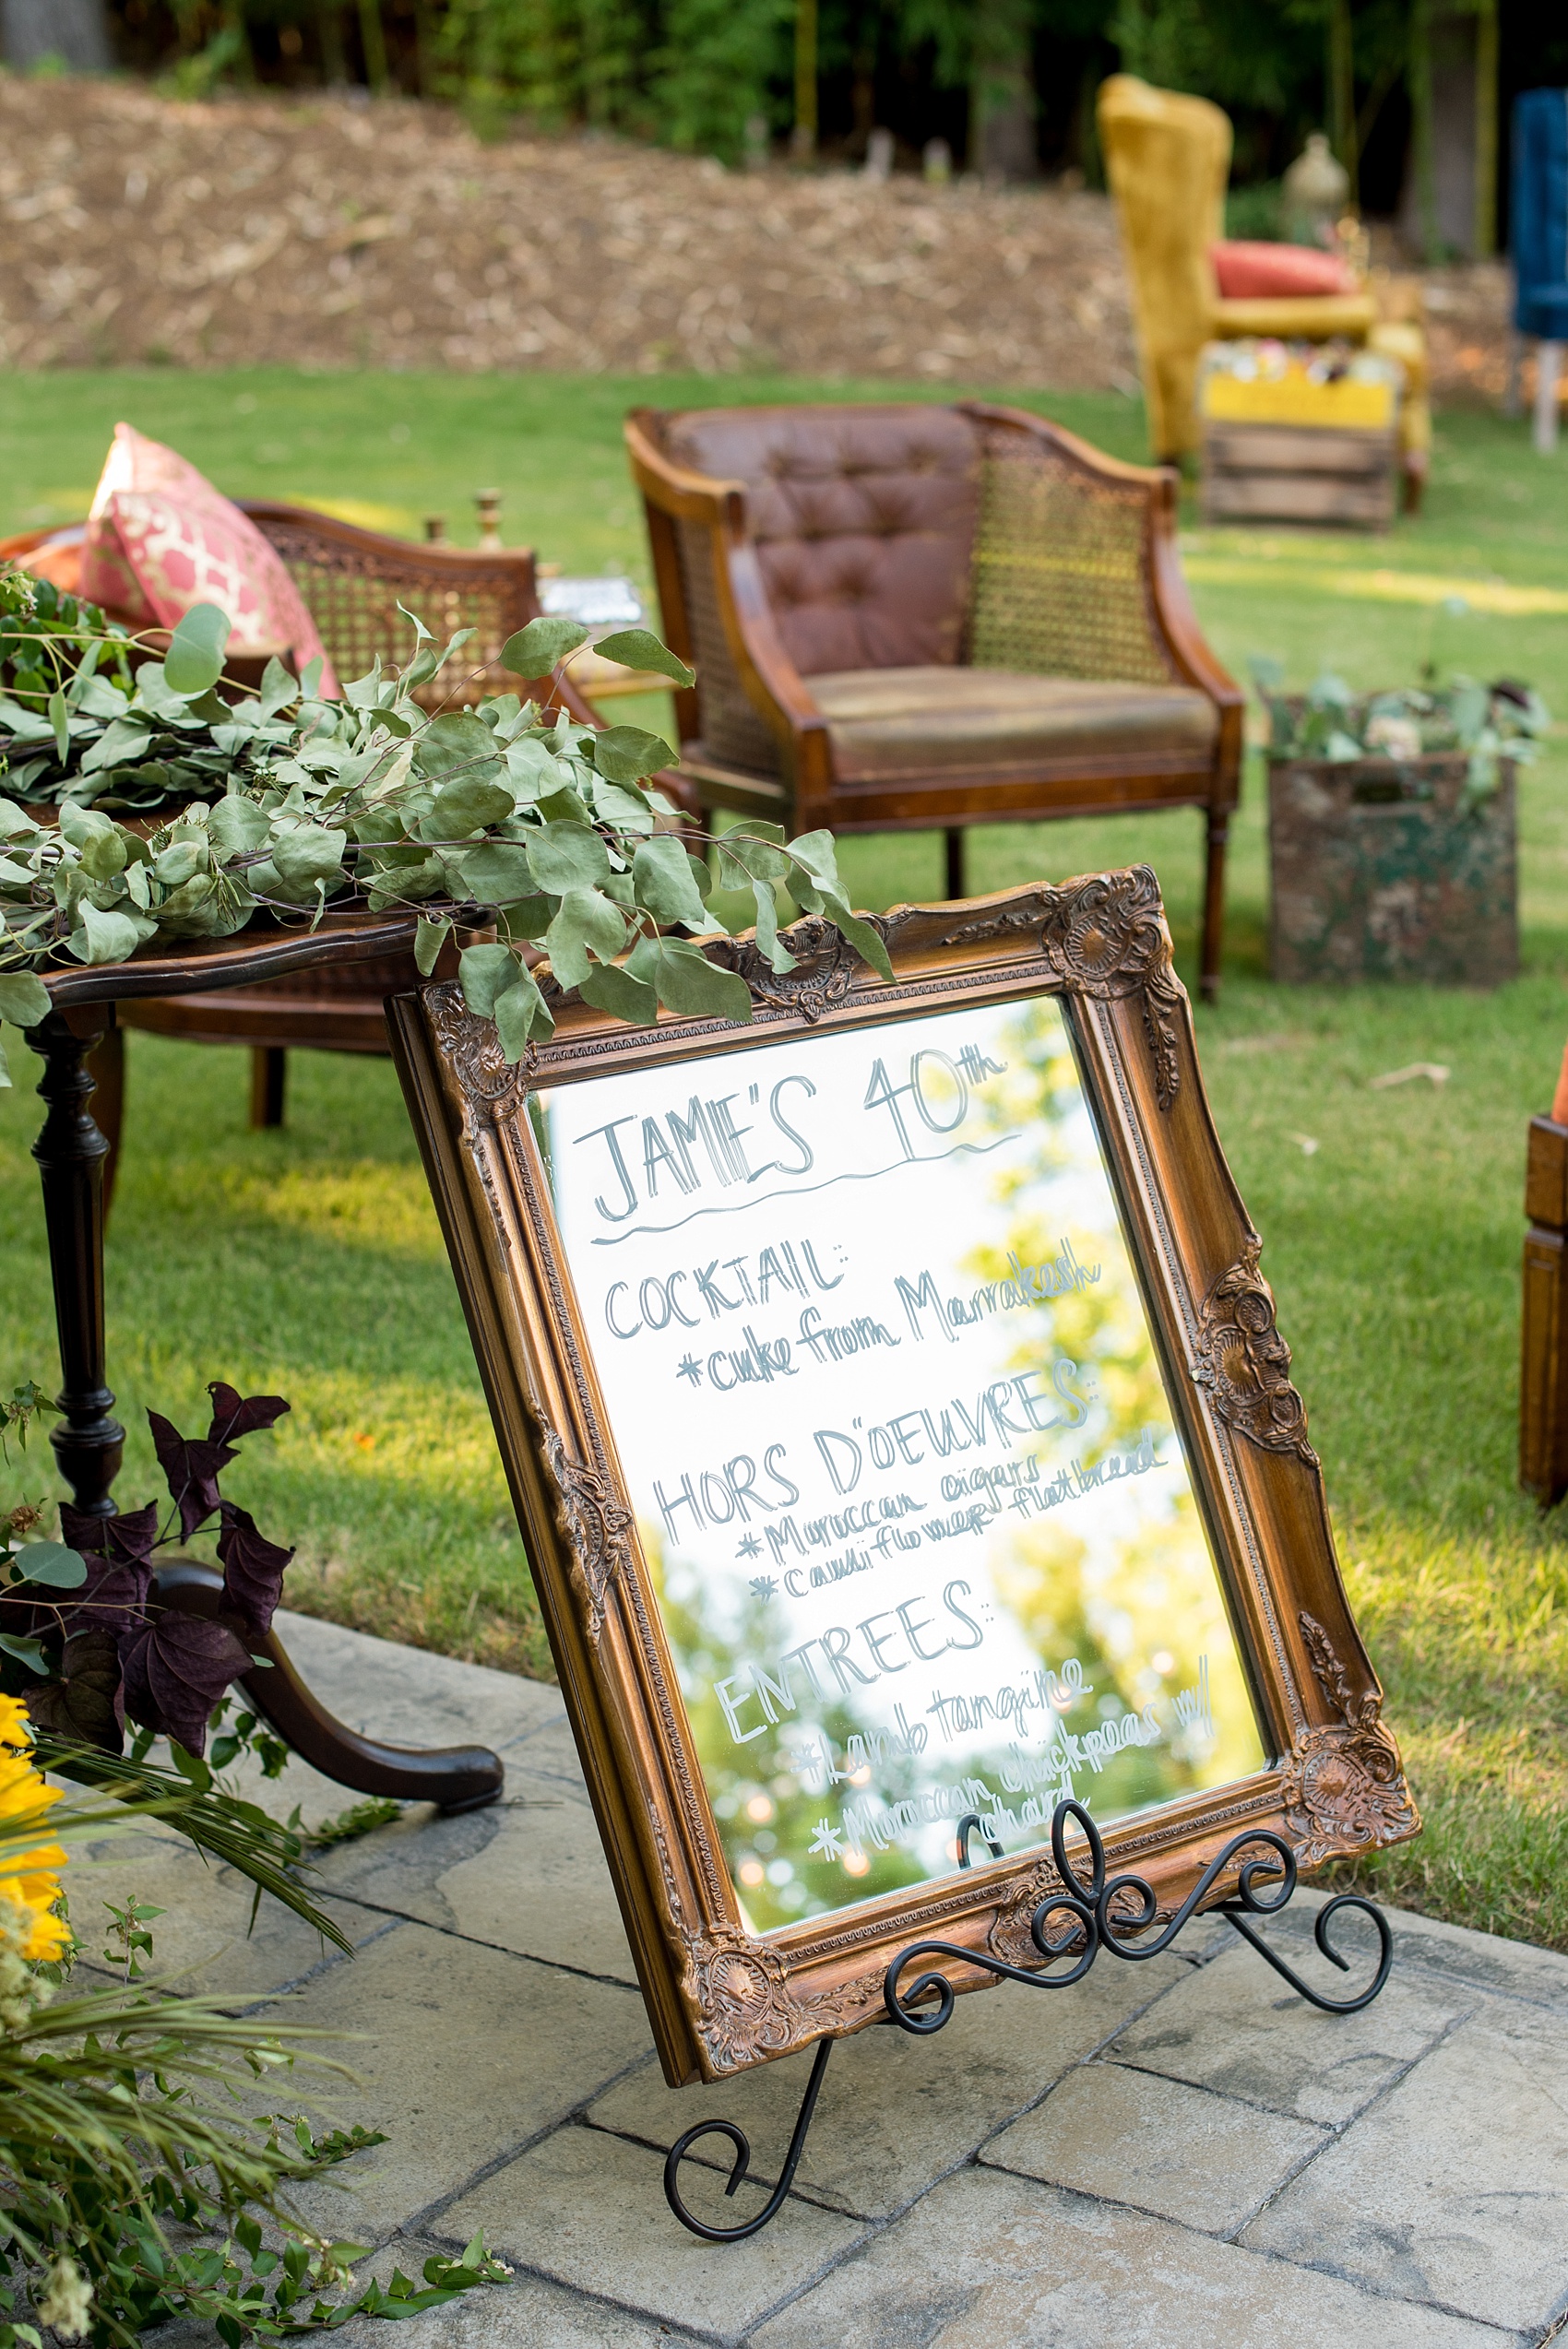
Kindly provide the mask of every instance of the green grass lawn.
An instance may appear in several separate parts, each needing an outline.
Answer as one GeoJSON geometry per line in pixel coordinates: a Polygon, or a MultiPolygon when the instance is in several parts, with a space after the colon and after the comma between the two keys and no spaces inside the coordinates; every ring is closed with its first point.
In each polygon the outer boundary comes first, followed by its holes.
{"type": "MultiPolygon", "coordinates": [[[[1568,765],[1562,729],[1520,794],[1524,976],[1492,996],[1421,990],[1283,991],[1266,981],[1266,866],[1259,773],[1251,772],[1233,857],[1225,997],[1197,1023],[1220,1134],[1258,1229],[1327,1478],[1342,1557],[1429,1824],[1421,1840],[1376,1868],[1386,1894],[1454,1919],[1568,1948],[1568,1596],[1562,1527],[1515,1487],[1522,1173],[1526,1118],[1548,1103],[1568,1022],[1568,765]],[[1368,1079],[1419,1059],[1448,1064],[1450,1082],[1372,1092],[1368,1079]]],[[[255,1440],[232,1485],[275,1536],[300,1541],[292,1603],[381,1632],[530,1672],[550,1668],[455,1295],[389,1064],[295,1054],[286,1133],[246,1132],[244,1056],[132,1035],[125,1158],[108,1258],[113,1376],[132,1436],[123,1495],[137,1501],[155,1489],[143,1406],[193,1422],[209,1377],[287,1393],[296,1407],[276,1437],[255,1440]]],[[[440,509],[471,540],[470,492],[503,487],[508,534],[570,567],[647,570],[617,428],[629,401],[707,399],[715,386],[683,380],[148,374],[0,379],[0,528],[81,512],[117,416],[176,443],[228,490],[330,500],[392,528],[440,509]]],[[[1301,681],[1327,662],[1360,686],[1410,682],[1429,652],[1444,667],[1527,677],[1568,714],[1568,457],[1535,458],[1524,427],[1463,414],[1443,419],[1426,515],[1381,540],[1191,531],[1194,595],[1216,648],[1240,674],[1251,651],[1280,653],[1301,681]]],[[[1179,815],[985,831],[971,836],[975,891],[1147,858],[1161,874],[1183,972],[1194,975],[1200,863],[1197,818],[1179,815]]],[[[0,1241],[6,1252],[0,1381],[55,1374],[31,1139],[38,1105],[21,1089],[0,1097],[0,1241]]],[[[873,908],[938,892],[938,842],[913,836],[844,844],[855,896],[873,908]]],[[[1123,456],[1141,454],[1140,411],[1117,397],[1040,397],[1033,403],[1123,456]]],[[[46,1453],[0,1469],[0,1501],[51,1487],[46,1453]]],[[[822,397],[829,387],[748,379],[720,397],[822,397]]]]}

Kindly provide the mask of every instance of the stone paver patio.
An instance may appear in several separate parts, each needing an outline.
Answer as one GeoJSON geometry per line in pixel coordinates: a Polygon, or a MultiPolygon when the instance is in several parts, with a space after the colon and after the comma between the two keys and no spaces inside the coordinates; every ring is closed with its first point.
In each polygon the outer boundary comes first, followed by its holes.
{"type": "MultiPolygon", "coordinates": [[[[1398,1914],[1392,1981],[1373,2008],[1344,2021],[1317,2014],[1218,1922],[1189,1932],[1184,1955],[1097,1969],[1061,1995],[1006,1988],[961,1999],[950,2026],[929,2043],[875,2028],[836,2050],[794,2194],[771,2228],[743,2246],[706,2246],[677,2226],[661,2195],[663,2148],[709,2113],[742,2122],[762,2179],[786,2146],[808,2058],[777,2064],[719,2088],[664,2088],[560,1698],[553,1689],[282,1616],[282,1633],[318,1693],[351,1724],[409,1743],[491,1742],[507,1764],[503,1804],[448,1821],[422,1809],[322,1857],[329,1904],[359,1952],[350,1962],[268,1902],[247,1939],[248,1892],[173,1840],[113,1845],[90,1866],[106,1897],[131,1886],[159,1904],[158,1966],[269,2016],[363,2035],[342,2051],[359,2083],[333,2089],[330,2110],[387,2130],[389,2141],[308,2195],[305,2213],[323,2230],[375,2245],[378,2272],[484,2233],[515,2278],[398,2327],[398,2349],[632,2349],[688,2339],[770,2349],[1270,2349],[1367,2343],[1370,2349],[1525,2349],[1568,2331],[1568,1958],[1398,1914]]],[[[266,1798],[315,1824],[354,1799],[295,1762],[266,1798]]],[[[750,2184],[727,2203],[719,2170],[685,2166],[687,2199],[724,2224],[760,2201],[750,2184]]],[[[1312,1967],[1310,1892],[1276,1928],[1304,1971],[1312,1967]]],[[[395,2338],[362,2322],[338,2338],[359,2349],[395,2338]]],[[[77,1877],[72,1904],[83,1916],[93,1892],[77,1877]]]]}

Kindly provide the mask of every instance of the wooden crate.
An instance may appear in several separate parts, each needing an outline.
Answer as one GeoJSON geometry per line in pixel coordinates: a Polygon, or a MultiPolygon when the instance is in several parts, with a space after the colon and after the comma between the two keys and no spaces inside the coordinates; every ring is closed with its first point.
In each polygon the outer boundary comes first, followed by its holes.
{"type": "Polygon", "coordinates": [[[1344,982],[1387,978],[1443,985],[1494,987],[1517,975],[1515,768],[1504,760],[1494,792],[1468,813],[1459,809],[1469,761],[1463,753],[1429,754],[1397,766],[1385,758],[1337,764],[1313,758],[1284,761],[1269,765],[1272,975],[1287,983],[1344,982]]]}
{"type": "Polygon", "coordinates": [[[1386,528],[1395,517],[1398,448],[1395,430],[1246,422],[1205,418],[1202,445],[1202,511],[1205,521],[1265,520],[1386,528]]]}

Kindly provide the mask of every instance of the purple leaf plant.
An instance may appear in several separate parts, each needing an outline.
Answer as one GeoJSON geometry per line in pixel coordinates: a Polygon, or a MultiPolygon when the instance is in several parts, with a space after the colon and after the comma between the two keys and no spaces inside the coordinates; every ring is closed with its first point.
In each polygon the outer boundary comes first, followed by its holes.
{"type": "Polygon", "coordinates": [[[174,1512],[160,1533],[159,1504],[103,1519],[61,1504],[61,1536],[86,1566],[85,1580],[67,1595],[24,1583],[0,1587],[0,1633],[37,1643],[51,1666],[48,1676],[16,1691],[40,1726],[117,1754],[122,1749],[126,1718],[201,1757],[211,1715],[232,1684],[251,1668],[253,1647],[266,1637],[280,1597],[283,1573],[293,1554],[262,1536],[249,1513],[220,1495],[217,1481],[244,1435],[271,1428],[291,1406],[276,1394],[246,1397],[220,1381],[211,1383],[212,1421],[204,1438],[186,1438],[159,1413],[148,1412],[157,1456],[168,1484],[174,1512]],[[162,1607],[155,1591],[156,1553],[180,1540],[184,1541],[215,1516],[220,1521],[216,1548],[224,1575],[218,1608],[211,1615],[186,1615],[162,1607]]]}

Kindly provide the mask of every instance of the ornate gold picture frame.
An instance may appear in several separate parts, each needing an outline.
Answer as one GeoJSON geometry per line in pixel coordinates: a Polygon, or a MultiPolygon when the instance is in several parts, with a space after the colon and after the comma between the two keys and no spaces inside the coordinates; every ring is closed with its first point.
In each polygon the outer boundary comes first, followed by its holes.
{"type": "MultiPolygon", "coordinates": [[[[825,922],[798,924],[783,975],[746,938],[705,941],[705,952],[750,985],[752,1023],[661,1017],[656,1028],[627,1027],[545,983],[557,1029],[517,1067],[448,982],[391,1005],[395,1050],[472,1335],[564,1691],[667,2079],[715,2079],[876,2020],[891,1959],[921,1938],[1038,1967],[1029,1919],[1059,1881],[1049,1852],[1050,1801],[1066,1790],[1096,1806],[1112,1869],[1136,1868],[1170,1916],[1221,1847],[1245,1827],[1283,1835],[1304,1868],[1408,1838],[1420,1825],[1336,1561],[1319,1466],[1250,1225],[1214,1132],[1154,873],[1143,868],[876,918],[897,976],[887,987],[825,922]]],[[[948,1961],[956,1989],[986,1978],[948,1961]]]]}

